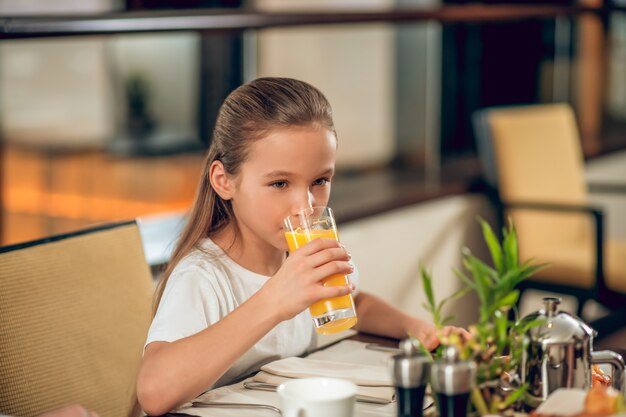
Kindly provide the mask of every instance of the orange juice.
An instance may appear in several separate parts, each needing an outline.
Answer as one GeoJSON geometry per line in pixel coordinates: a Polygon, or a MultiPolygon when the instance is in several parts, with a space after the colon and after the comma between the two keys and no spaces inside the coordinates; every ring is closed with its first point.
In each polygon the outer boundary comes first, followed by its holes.
{"type": "MultiPolygon", "coordinates": [[[[290,252],[294,251],[298,248],[315,239],[320,238],[328,238],[338,240],[335,230],[331,229],[327,230],[317,230],[303,231],[299,229],[295,231],[289,231],[284,234],[286,238],[290,252]]],[[[330,312],[349,309],[354,310],[354,302],[351,294],[343,296],[330,298],[321,300],[311,305],[310,310],[311,314],[314,318],[323,316],[330,312]]],[[[316,331],[321,334],[329,334],[339,332],[353,327],[357,322],[357,316],[337,319],[324,324],[320,327],[316,327],[316,331]]],[[[344,286],[349,284],[348,279],[345,275],[337,274],[328,277],[322,280],[323,286],[344,286]]]]}

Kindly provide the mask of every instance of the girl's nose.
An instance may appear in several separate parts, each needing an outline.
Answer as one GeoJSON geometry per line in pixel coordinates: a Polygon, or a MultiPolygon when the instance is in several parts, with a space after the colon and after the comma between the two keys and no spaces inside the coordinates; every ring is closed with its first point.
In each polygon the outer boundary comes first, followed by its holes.
{"type": "Polygon", "coordinates": [[[307,189],[306,193],[302,193],[295,203],[292,210],[292,214],[295,215],[302,211],[311,212],[313,205],[314,201],[314,197],[311,191],[307,189]]]}

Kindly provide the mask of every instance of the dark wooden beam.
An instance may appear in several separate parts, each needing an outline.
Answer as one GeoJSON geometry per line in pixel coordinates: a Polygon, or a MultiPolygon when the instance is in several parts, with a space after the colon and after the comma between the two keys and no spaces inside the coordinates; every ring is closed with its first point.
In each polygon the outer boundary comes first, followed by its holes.
{"type": "Polygon", "coordinates": [[[90,35],[174,31],[238,31],[276,27],[311,25],[369,23],[404,23],[424,21],[437,21],[443,23],[498,22],[534,19],[547,19],[559,16],[570,16],[588,13],[604,15],[617,11],[626,11],[626,7],[603,7],[532,5],[454,5],[431,8],[392,8],[379,10],[284,13],[271,13],[250,9],[203,9],[138,12],[124,12],[104,14],[64,16],[30,17],[0,17],[0,40],[40,37],[90,35]]]}

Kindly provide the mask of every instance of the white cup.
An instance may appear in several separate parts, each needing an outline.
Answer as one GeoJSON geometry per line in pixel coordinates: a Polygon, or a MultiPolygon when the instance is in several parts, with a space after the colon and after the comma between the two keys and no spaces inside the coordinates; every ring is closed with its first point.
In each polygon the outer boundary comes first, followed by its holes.
{"type": "Polygon", "coordinates": [[[288,381],[279,385],[277,390],[280,400],[280,404],[283,417],[352,417],[354,413],[354,405],[356,400],[357,386],[350,381],[333,378],[303,378],[288,381]]]}

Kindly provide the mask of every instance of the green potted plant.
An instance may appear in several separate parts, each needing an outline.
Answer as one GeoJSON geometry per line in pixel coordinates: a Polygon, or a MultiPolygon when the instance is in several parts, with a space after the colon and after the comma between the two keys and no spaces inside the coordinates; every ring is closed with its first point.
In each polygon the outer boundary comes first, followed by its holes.
{"type": "MultiPolygon", "coordinates": [[[[484,240],[490,252],[492,266],[475,257],[467,248],[463,248],[463,261],[464,271],[454,269],[455,274],[466,286],[451,296],[439,302],[436,301],[432,285],[432,277],[424,267],[420,267],[422,282],[427,302],[423,305],[431,314],[436,327],[440,329],[453,318],[442,314],[447,302],[457,299],[471,291],[475,292],[479,301],[479,321],[468,328],[473,338],[464,341],[458,335],[440,336],[441,346],[432,355],[437,357],[445,346],[455,345],[459,351],[462,359],[473,360],[477,366],[475,387],[471,394],[471,402],[476,412],[481,415],[502,413],[520,400],[527,388],[514,379],[520,363],[524,346],[524,336],[530,328],[542,324],[537,321],[524,323],[520,322],[516,306],[520,293],[516,286],[545,265],[533,265],[530,261],[520,262],[518,255],[517,235],[512,223],[503,229],[503,238],[501,243],[487,222],[479,218],[484,240]]],[[[413,342],[426,354],[431,355],[419,343],[414,337],[413,342]]]]}

